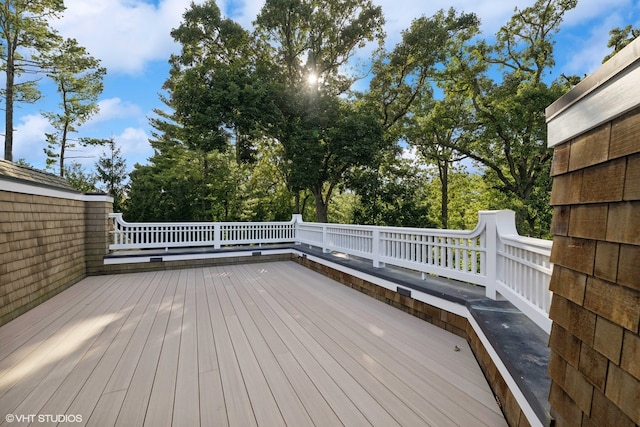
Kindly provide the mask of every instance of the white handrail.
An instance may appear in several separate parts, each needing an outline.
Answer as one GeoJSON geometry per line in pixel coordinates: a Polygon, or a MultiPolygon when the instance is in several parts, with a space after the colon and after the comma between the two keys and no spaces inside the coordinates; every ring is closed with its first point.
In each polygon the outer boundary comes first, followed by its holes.
{"type": "Polygon", "coordinates": [[[123,220],[122,214],[111,214],[114,224],[112,250],[209,246],[215,248],[234,245],[257,245],[279,243],[299,243],[321,248],[323,252],[338,252],[371,260],[374,267],[382,267],[386,264],[410,269],[426,275],[432,274],[485,287],[486,296],[495,300],[498,293],[509,300],[544,330],[550,333],[551,323],[548,316],[551,299],[549,287],[552,270],[550,261],[551,241],[518,236],[515,225],[515,212],[505,211],[479,211],[479,221],[475,229],[470,231],[316,223],[303,222],[301,215],[294,215],[291,221],[285,222],[244,223],[240,222],[152,223],[129,223],[123,220]]]}
{"type": "Polygon", "coordinates": [[[192,247],[204,247],[209,246],[218,249],[224,246],[257,244],[292,243],[296,242],[296,229],[294,221],[284,222],[263,222],[259,223],[227,222],[178,222],[164,223],[160,222],[138,223],[129,223],[124,220],[121,213],[114,213],[109,215],[113,220],[114,227],[112,233],[114,242],[109,246],[110,250],[149,249],[161,249],[192,247]]]}

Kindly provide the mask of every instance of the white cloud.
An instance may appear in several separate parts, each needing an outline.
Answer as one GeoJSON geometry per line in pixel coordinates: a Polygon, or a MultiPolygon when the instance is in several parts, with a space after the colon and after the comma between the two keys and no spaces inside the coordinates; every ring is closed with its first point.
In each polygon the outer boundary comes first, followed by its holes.
{"type": "Polygon", "coordinates": [[[248,0],[244,1],[226,0],[216,2],[223,15],[228,17],[244,27],[245,28],[251,30],[253,29],[253,23],[265,3],[265,0],[248,0]]]}
{"type": "MultiPolygon", "coordinates": [[[[100,59],[109,72],[129,74],[142,74],[148,61],[166,61],[171,53],[176,52],[178,48],[170,36],[171,29],[179,26],[185,11],[191,4],[191,0],[161,0],[154,4],[144,0],[65,0],[66,8],[62,19],[55,24],[63,36],[76,38],[95,57],[100,59]]],[[[435,0],[428,2],[421,0],[374,0],[375,4],[381,6],[386,18],[387,48],[392,48],[400,39],[402,30],[408,28],[412,20],[422,15],[431,16],[439,10],[453,7],[459,12],[474,12],[481,18],[484,37],[491,37],[511,17],[516,2],[488,0],[435,0]]],[[[638,0],[612,0],[605,2],[598,0],[580,0],[577,8],[567,13],[563,26],[574,26],[596,18],[606,17],[613,10],[633,9],[638,0]]],[[[254,20],[264,4],[264,0],[219,0],[217,3],[223,13],[247,28],[251,28],[254,20]]],[[[517,6],[523,8],[534,2],[530,1],[517,6]]],[[[195,3],[201,3],[205,0],[199,0],[195,3]]]]}
{"type": "Polygon", "coordinates": [[[582,25],[586,22],[595,18],[600,19],[604,18],[609,21],[612,11],[617,10],[633,9],[633,0],[609,0],[605,2],[601,0],[580,0],[577,7],[567,13],[564,18],[563,22],[563,26],[569,27],[582,25]]]}
{"type": "Polygon", "coordinates": [[[610,31],[615,28],[622,28],[630,24],[637,28],[640,24],[640,0],[611,0],[607,2],[602,2],[598,0],[581,0],[576,9],[568,12],[562,25],[561,33],[564,33],[571,46],[561,53],[566,53],[566,58],[556,57],[565,74],[577,74],[581,76],[592,73],[600,67],[602,59],[611,52],[611,48],[607,47],[610,36],[610,31]]]}
{"type": "Polygon", "coordinates": [[[614,28],[622,25],[619,14],[612,14],[603,21],[593,26],[586,32],[575,38],[572,50],[568,51],[569,55],[567,58],[557,58],[566,60],[562,67],[565,74],[579,74],[582,78],[582,75],[591,73],[598,69],[602,64],[602,59],[612,50],[606,46],[610,37],[609,31],[614,28]]]}
{"type": "MultiPolygon", "coordinates": [[[[120,134],[109,136],[116,142],[116,146],[120,148],[121,152],[121,156],[125,159],[127,166],[127,170],[132,170],[135,163],[146,163],[147,158],[153,154],[153,150],[148,141],[148,136],[143,128],[126,127],[120,134]]],[[[87,147],[79,148],[76,154],[80,157],[72,160],[79,163],[84,167],[93,171],[95,164],[98,160],[106,151],[106,147],[102,146],[89,146],[87,147]]]]}
{"type": "MultiPolygon", "coordinates": [[[[54,25],[64,37],[76,38],[81,45],[85,46],[91,55],[100,59],[109,72],[134,75],[143,73],[147,62],[157,60],[166,61],[171,53],[176,52],[178,48],[169,34],[172,29],[178,27],[185,11],[190,5],[191,0],[162,0],[156,5],[140,0],[66,0],[65,4],[67,8],[60,20],[56,21],[54,25]]],[[[400,32],[410,25],[411,20],[422,15],[431,16],[440,9],[456,8],[458,11],[475,12],[482,18],[484,31],[493,34],[510,15],[514,7],[508,2],[496,2],[492,0],[469,0],[424,2],[423,0],[374,0],[375,4],[380,5],[386,17],[387,44],[389,48],[400,40],[400,32]]],[[[231,0],[217,1],[223,13],[246,28],[252,28],[252,24],[264,4],[264,0],[249,0],[242,2],[231,0]]],[[[200,0],[195,3],[201,3],[205,0],[200,0]]]]}
{"type": "Polygon", "coordinates": [[[114,137],[117,144],[121,149],[123,157],[129,161],[129,159],[134,160],[129,166],[132,167],[134,162],[143,162],[154,153],[148,141],[149,137],[144,129],[140,128],[127,127],[121,134],[114,137]]]}
{"type": "Polygon", "coordinates": [[[99,110],[98,114],[91,119],[91,123],[98,123],[116,119],[140,118],[143,114],[142,110],[139,106],[128,101],[124,101],[116,96],[115,98],[103,99],[98,102],[99,110]]]}
{"type": "MultiPolygon", "coordinates": [[[[15,126],[13,155],[15,160],[24,159],[30,164],[37,168],[44,169],[46,164],[46,157],[44,150],[47,146],[45,134],[53,132],[53,128],[45,118],[37,113],[20,117],[19,123],[15,126]]],[[[143,127],[125,127],[120,134],[99,137],[106,138],[113,137],[117,144],[121,149],[121,153],[127,162],[128,170],[132,169],[135,163],[146,163],[147,158],[153,155],[153,150],[148,142],[149,137],[143,127]]],[[[104,148],[99,146],[79,147],[67,153],[66,162],[77,162],[86,167],[92,169],[94,164],[102,154],[104,148]]]]}
{"type": "Polygon", "coordinates": [[[190,5],[190,0],[165,0],[160,2],[158,6],[139,0],[65,0],[66,9],[62,18],[53,24],[64,37],[74,38],[89,51],[92,56],[100,59],[108,71],[129,74],[143,73],[146,62],[156,60],[166,60],[171,52],[175,50],[175,45],[170,35],[170,30],[180,24],[184,10],[190,5]]]}
{"type": "MultiPolygon", "coordinates": [[[[160,0],[155,4],[142,0],[65,0],[66,9],[61,19],[52,24],[65,37],[75,38],[93,56],[100,59],[109,72],[120,73],[131,75],[142,74],[145,70],[145,64],[155,60],[166,61],[171,53],[177,52],[178,47],[170,35],[171,29],[179,27],[184,13],[190,6],[193,0],[160,0]]],[[[218,5],[223,12],[229,11],[232,19],[247,28],[251,28],[251,24],[264,4],[264,0],[248,0],[240,3],[232,0],[218,1],[218,5]]],[[[205,0],[196,0],[195,3],[203,3],[205,0]]]]}
{"type": "MultiPolygon", "coordinates": [[[[143,86],[154,78],[152,70],[157,64],[148,65],[153,61],[166,62],[170,54],[179,50],[170,35],[171,29],[179,26],[185,11],[192,0],[65,0],[66,10],[62,19],[55,24],[63,36],[76,38],[95,57],[101,59],[110,76],[121,74],[118,79],[109,80],[110,97],[99,102],[100,112],[80,129],[80,133],[105,138],[113,135],[120,146],[130,168],[137,162],[143,162],[153,154],[148,142],[149,128],[145,113],[156,105],[147,98],[156,95],[158,87],[148,90],[127,90],[128,86],[121,83],[131,75],[145,76],[132,83],[143,86]]],[[[566,15],[560,34],[573,40],[572,47],[555,56],[559,65],[566,74],[580,74],[593,71],[607,52],[608,31],[615,27],[638,23],[639,0],[579,0],[577,8],[566,15]]],[[[392,48],[400,39],[402,30],[408,28],[412,20],[422,15],[431,16],[439,10],[453,7],[459,12],[474,12],[481,18],[484,37],[491,37],[510,17],[516,4],[521,8],[532,5],[534,0],[512,2],[489,0],[373,0],[374,4],[381,6],[386,17],[387,48],[392,48]]],[[[44,132],[51,132],[51,127],[43,117],[25,108],[22,112],[27,114],[17,118],[13,158],[23,158],[38,167],[44,167],[44,132]]],[[[223,13],[249,29],[264,4],[264,0],[218,0],[217,3],[223,13]]],[[[363,51],[359,57],[367,60],[369,51],[363,51]]]]}
{"type": "Polygon", "coordinates": [[[409,145],[403,145],[402,148],[401,158],[403,158],[414,162],[417,161],[419,155],[415,146],[409,145]]]}
{"type": "Polygon", "coordinates": [[[47,146],[45,137],[45,133],[50,133],[54,130],[47,120],[39,114],[32,114],[20,117],[19,122],[14,124],[13,157],[15,160],[24,159],[30,164],[38,168],[44,169],[45,165],[46,157],[44,150],[47,146]]]}
{"type": "Polygon", "coordinates": [[[374,0],[375,4],[381,6],[386,19],[387,47],[390,47],[400,41],[401,31],[408,28],[412,20],[421,16],[432,16],[441,9],[446,11],[452,7],[459,13],[474,13],[481,19],[482,31],[488,36],[495,34],[500,27],[506,22],[513,13],[514,7],[513,2],[498,2],[494,0],[465,0],[447,1],[439,0],[427,2],[423,0],[374,0]]]}

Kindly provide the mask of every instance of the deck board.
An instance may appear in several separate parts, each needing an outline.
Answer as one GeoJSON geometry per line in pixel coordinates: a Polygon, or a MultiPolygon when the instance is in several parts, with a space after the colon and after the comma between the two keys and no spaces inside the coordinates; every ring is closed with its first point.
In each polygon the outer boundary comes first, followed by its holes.
{"type": "Polygon", "coordinates": [[[290,262],[277,262],[95,277],[87,278],[0,329],[0,407],[8,414],[80,414],[87,425],[158,426],[232,426],[445,425],[477,425],[496,426],[507,425],[465,340],[290,262]]]}
{"type": "MultiPolygon", "coordinates": [[[[372,353],[384,358],[383,365],[388,367],[398,363],[401,367],[419,365],[423,368],[412,373],[440,392],[452,386],[468,394],[472,394],[474,398],[465,409],[476,417],[487,408],[499,413],[492,394],[486,387],[486,381],[474,358],[467,357],[471,351],[467,343],[458,337],[439,328],[429,327],[430,340],[421,339],[424,332],[424,322],[378,301],[360,300],[356,305],[352,301],[346,302],[340,298],[340,286],[322,286],[314,275],[304,288],[299,287],[288,293],[299,301],[297,305],[305,305],[311,310],[319,311],[319,293],[334,295],[330,303],[340,309],[331,316],[325,318],[334,326],[336,333],[352,327],[349,340],[357,340],[372,353]],[[402,322],[389,322],[379,313],[383,313],[402,322]],[[368,335],[372,338],[368,340],[361,338],[368,335]],[[476,403],[483,403],[486,407],[477,406],[476,403]],[[456,365],[455,371],[450,368],[452,364],[456,365]],[[456,346],[462,351],[453,351],[456,346]],[[437,341],[441,345],[433,345],[437,341]],[[303,301],[306,294],[310,295],[303,301]]],[[[286,271],[286,267],[282,269],[292,278],[303,280],[303,276],[295,276],[296,270],[286,271]]],[[[312,321],[319,323],[323,319],[321,314],[312,321]]],[[[493,425],[491,420],[488,425],[493,425]]]]}
{"type": "Polygon", "coordinates": [[[214,273],[209,275],[210,282],[207,288],[207,295],[209,304],[214,336],[216,340],[216,355],[219,365],[219,369],[228,422],[232,426],[256,426],[257,424],[240,367],[236,358],[218,295],[220,287],[224,286],[222,281],[223,275],[214,273]]]}

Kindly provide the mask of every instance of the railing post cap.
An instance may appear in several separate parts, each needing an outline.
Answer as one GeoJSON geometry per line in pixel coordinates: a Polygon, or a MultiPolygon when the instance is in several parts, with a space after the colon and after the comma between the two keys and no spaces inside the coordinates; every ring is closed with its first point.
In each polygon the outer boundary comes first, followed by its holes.
{"type": "Polygon", "coordinates": [[[501,235],[508,234],[517,234],[516,226],[515,221],[515,212],[512,210],[492,210],[490,211],[479,211],[479,223],[487,222],[491,218],[498,228],[501,235]]]}

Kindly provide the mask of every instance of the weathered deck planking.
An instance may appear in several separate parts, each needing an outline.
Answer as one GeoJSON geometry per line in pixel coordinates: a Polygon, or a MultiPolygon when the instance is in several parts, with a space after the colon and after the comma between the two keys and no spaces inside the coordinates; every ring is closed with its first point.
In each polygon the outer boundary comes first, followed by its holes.
{"type": "Polygon", "coordinates": [[[465,340],[308,270],[290,261],[96,277],[88,278],[0,328],[0,407],[6,415],[55,414],[80,415],[85,425],[106,426],[266,426],[399,425],[403,426],[478,425],[494,426],[507,425],[465,340]]]}

